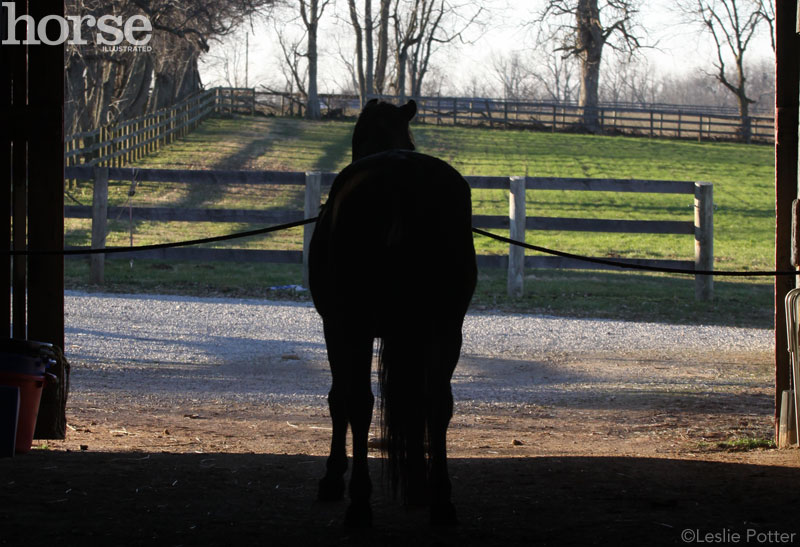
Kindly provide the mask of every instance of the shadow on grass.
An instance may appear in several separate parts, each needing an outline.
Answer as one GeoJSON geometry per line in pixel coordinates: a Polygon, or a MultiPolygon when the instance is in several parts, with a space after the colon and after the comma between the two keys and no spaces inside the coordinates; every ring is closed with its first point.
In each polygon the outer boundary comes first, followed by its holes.
{"type": "Polygon", "coordinates": [[[773,328],[772,286],[768,277],[758,280],[734,281],[729,278],[715,278],[713,300],[705,302],[695,300],[695,281],[693,276],[573,270],[526,270],[523,298],[516,299],[508,298],[506,286],[507,273],[501,270],[485,269],[480,271],[478,286],[472,308],[497,308],[513,311],[572,317],[585,317],[680,324],[699,324],[756,328],[773,328]]]}
{"type": "MultiPolygon", "coordinates": [[[[0,461],[0,474],[5,477],[0,496],[0,518],[4,531],[0,543],[11,545],[63,545],[90,540],[109,545],[221,545],[242,544],[269,545],[583,545],[587,544],[665,545],[697,542],[697,534],[740,534],[740,543],[761,543],[758,537],[785,537],[784,543],[798,540],[796,517],[788,509],[797,505],[797,493],[789,486],[800,481],[798,468],[649,458],[611,457],[470,458],[449,460],[461,525],[447,530],[429,527],[425,509],[406,510],[377,487],[374,495],[375,527],[369,530],[345,530],[340,523],[347,502],[321,504],[315,501],[316,484],[324,469],[324,457],[266,454],[177,454],[62,452],[35,450],[27,455],[0,461]]],[[[380,482],[380,462],[371,459],[373,477],[380,482]]]]}

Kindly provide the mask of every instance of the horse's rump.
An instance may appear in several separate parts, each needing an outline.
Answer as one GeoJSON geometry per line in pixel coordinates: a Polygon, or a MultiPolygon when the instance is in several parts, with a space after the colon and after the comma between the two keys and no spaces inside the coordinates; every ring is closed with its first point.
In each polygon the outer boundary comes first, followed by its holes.
{"type": "Polygon", "coordinates": [[[469,186],[463,178],[446,163],[432,157],[408,151],[391,151],[373,155],[353,163],[336,178],[312,239],[312,254],[318,257],[310,266],[311,293],[324,295],[324,301],[314,301],[323,318],[328,313],[342,313],[380,328],[395,328],[408,321],[436,323],[447,318],[427,314],[425,308],[453,317],[464,316],[476,277],[471,228],[471,203],[469,186]],[[314,290],[325,283],[327,291],[314,290]]]}

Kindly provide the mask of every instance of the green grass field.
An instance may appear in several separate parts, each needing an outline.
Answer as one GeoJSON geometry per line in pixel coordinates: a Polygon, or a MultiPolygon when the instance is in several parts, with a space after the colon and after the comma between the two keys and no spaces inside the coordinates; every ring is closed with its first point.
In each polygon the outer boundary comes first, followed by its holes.
{"type": "MultiPolygon", "coordinates": [[[[714,185],[715,268],[721,269],[772,269],[774,229],[773,149],[767,146],[530,132],[525,131],[419,125],[412,127],[419,151],[447,160],[464,175],[511,175],[711,181],[714,185]]],[[[715,323],[770,327],[772,313],[771,278],[717,278],[713,303],[694,303],[692,277],[634,273],[529,271],[525,298],[511,302],[505,295],[505,272],[484,271],[474,305],[546,313],[696,323],[715,323]]],[[[199,130],[138,163],[137,167],[338,171],[349,163],[352,122],[310,122],[292,118],[242,118],[206,120],[199,130]]],[[[131,270],[129,262],[111,261],[108,276],[111,290],[158,290],[264,296],[265,286],[299,282],[299,268],[246,265],[207,265],[185,264],[162,266],[141,262],[131,270]],[[230,275],[247,269],[250,275],[230,275]]],[[[527,213],[539,216],[665,220],[692,220],[693,196],[591,192],[528,191],[527,213]]],[[[302,188],[215,187],[148,183],[139,186],[133,205],[233,208],[302,207],[302,188]]],[[[527,234],[527,242],[586,255],[683,259],[693,258],[692,236],[534,231],[527,234]]],[[[232,224],[139,222],[134,227],[135,245],[217,235],[252,227],[232,224]]],[[[508,214],[508,197],[503,191],[477,190],[472,193],[475,214],[508,214]]],[[[229,246],[276,249],[299,248],[302,231],[298,229],[246,242],[232,242],[229,246]]],[[[67,220],[67,244],[88,244],[89,220],[67,220]]],[[[128,224],[123,218],[111,224],[110,245],[128,245],[128,224]]],[[[476,235],[476,247],[481,254],[506,254],[507,246],[476,235]]],[[[79,287],[86,280],[84,261],[70,261],[67,283],[79,287]]],[[[126,204],[129,181],[111,182],[110,204],[126,204]]],[[[91,203],[91,185],[84,182],[71,193],[82,203],[91,203]]]]}

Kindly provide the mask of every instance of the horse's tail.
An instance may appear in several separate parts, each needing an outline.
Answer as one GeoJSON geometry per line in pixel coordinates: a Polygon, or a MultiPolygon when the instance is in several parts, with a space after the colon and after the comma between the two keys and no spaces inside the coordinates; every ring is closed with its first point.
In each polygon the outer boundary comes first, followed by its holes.
{"type": "Polygon", "coordinates": [[[412,354],[409,350],[415,345],[410,338],[393,336],[380,339],[378,366],[381,400],[381,420],[382,448],[385,464],[388,469],[388,477],[394,497],[400,492],[404,497],[408,492],[408,487],[412,466],[423,464],[427,446],[426,406],[424,352],[412,354]]]}

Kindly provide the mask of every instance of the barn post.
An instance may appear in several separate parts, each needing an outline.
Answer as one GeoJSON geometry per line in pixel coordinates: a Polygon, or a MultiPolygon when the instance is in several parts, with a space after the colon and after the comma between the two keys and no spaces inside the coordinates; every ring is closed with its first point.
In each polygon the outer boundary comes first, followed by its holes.
{"type": "MultiPolygon", "coordinates": [[[[92,215],[91,246],[94,249],[104,248],[106,243],[107,208],[108,204],[108,167],[94,167],[94,174],[92,215]]],[[[105,254],[92,254],[90,257],[90,283],[101,285],[104,283],[104,274],[105,254]]]]}
{"type": "MultiPolygon", "coordinates": [[[[799,62],[800,42],[797,33],[797,0],[775,2],[776,71],[775,130],[775,175],[776,209],[775,266],[776,270],[791,270],[794,265],[791,261],[791,228],[792,202],[798,195],[798,95],[800,91],[800,66],[799,62]]],[[[795,287],[795,276],[776,276],[774,284],[775,378],[775,435],[777,440],[779,431],[782,391],[790,389],[790,356],[787,350],[788,345],[784,301],[787,293],[795,287]]]]}
{"type": "MultiPolygon", "coordinates": [[[[13,106],[12,94],[13,64],[12,49],[20,46],[6,45],[0,48],[0,108],[4,111],[10,110],[13,106]]],[[[11,287],[12,281],[11,271],[12,263],[11,255],[5,253],[12,250],[11,239],[12,235],[11,220],[3,218],[0,222],[0,267],[0,282],[3,287],[11,287]]],[[[11,203],[12,197],[12,181],[10,176],[12,160],[12,150],[10,141],[3,137],[0,141],[0,203],[11,203]]],[[[0,338],[11,338],[12,299],[11,291],[1,290],[0,295],[0,338]]],[[[7,27],[5,17],[0,17],[0,37],[4,37],[5,33],[2,29],[7,27]]]]}
{"type": "MultiPolygon", "coordinates": [[[[64,99],[64,45],[51,45],[43,43],[28,45],[27,68],[28,79],[27,96],[27,110],[21,105],[20,112],[26,112],[26,125],[31,131],[28,137],[27,165],[28,169],[28,248],[34,250],[62,250],[64,237],[64,132],[63,121],[64,99]]],[[[28,311],[27,338],[64,348],[64,259],[62,255],[28,256],[28,311]]],[[[58,385],[48,382],[43,391],[34,436],[39,439],[64,439],[66,432],[66,406],[68,369],[65,362],[59,362],[49,370],[61,381],[58,385]]],[[[64,2],[60,0],[28,1],[30,15],[38,22],[52,16],[64,17],[64,2]]]]}
{"type": "MultiPolygon", "coordinates": [[[[305,177],[305,182],[304,219],[313,218],[319,214],[321,195],[321,186],[322,172],[306,172],[305,177]]],[[[303,252],[303,274],[302,283],[304,287],[309,287],[308,262],[310,243],[314,228],[314,223],[304,225],[303,252]]]]}
{"type": "MultiPolygon", "coordinates": [[[[515,176],[509,178],[510,189],[509,196],[509,238],[524,242],[525,238],[526,213],[525,208],[526,176],[515,176]]],[[[524,273],[524,248],[510,243],[509,248],[508,275],[507,288],[509,298],[518,298],[523,295],[524,273]]]]}
{"type": "MultiPolygon", "coordinates": [[[[695,182],[695,200],[694,204],[695,220],[695,270],[713,270],[713,184],[708,182],[695,182]]],[[[710,301],[713,296],[713,275],[695,275],[695,296],[697,301],[710,301]]]]}

